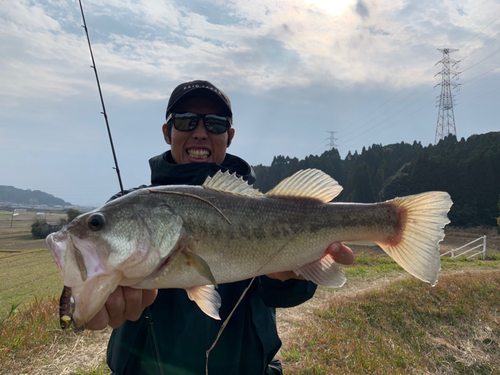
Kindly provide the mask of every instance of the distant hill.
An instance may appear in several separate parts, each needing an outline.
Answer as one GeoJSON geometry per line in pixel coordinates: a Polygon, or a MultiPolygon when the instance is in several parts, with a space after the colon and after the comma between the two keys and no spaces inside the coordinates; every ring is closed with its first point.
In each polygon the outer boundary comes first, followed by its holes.
{"type": "Polygon", "coordinates": [[[71,206],[71,203],[65,201],[50,194],[37,190],[25,190],[16,188],[12,186],[8,186],[0,185],[0,203],[9,204],[15,204],[35,206],[38,205],[46,205],[51,207],[59,205],[60,206],[71,206]]]}

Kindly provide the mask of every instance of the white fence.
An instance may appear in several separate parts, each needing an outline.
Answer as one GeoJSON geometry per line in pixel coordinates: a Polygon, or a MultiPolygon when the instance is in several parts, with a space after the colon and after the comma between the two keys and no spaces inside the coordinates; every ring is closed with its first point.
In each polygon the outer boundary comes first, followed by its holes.
{"type": "Polygon", "coordinates": [[[486,235],[476,239],[458,248],[449,251],[440,255],[443,256],[451,254],[451,258],[456,258],[462,256],[469,253],[482,247],[483,249],[467,257],[467,259],[474,257],[480,254],[484,254],[482,258],[484,260],[486,256],[486,235]],[[469,246],[479,241],[482,241],[482,244],[477,245],[471,248],[466,248],[469,246]]]}

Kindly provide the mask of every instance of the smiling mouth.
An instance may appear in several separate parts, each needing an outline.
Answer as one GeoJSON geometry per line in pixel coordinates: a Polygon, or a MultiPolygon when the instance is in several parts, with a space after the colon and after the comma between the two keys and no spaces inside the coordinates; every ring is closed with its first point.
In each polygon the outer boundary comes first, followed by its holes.
{"type": "Polygon", "coordinates": [[[211,154],[208,150],[204,149],[187,149],[186,151],[188,155],[192,158],[196,159],[203,160],[207,159],[210,155],[211,154]]]}

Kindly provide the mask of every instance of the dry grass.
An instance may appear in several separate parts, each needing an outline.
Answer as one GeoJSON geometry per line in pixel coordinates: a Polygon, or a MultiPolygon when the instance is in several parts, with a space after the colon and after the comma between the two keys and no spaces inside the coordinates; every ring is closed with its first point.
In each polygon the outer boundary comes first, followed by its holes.
{"type": "Polygon", "coordinates": [[[79,373],[83,374],[94,369],[105,368],[103,374],[110,372],[103,363],[107,341],[110,333],[110,329],[99,332],[86,331],[82,332],[63,331],[59,328],[58,315],[58,299],[54,297],[34,301],[21,311],[11,311],[10,315],[0,323],[0,374],[72,374],[79,373]]]}
{"type": "Polygon", "coordinates": [[[291,374],[486,374],[500,373],[500,300],[497,296],[500,285],[500,272],[496,271],[463,272],[442,276],[439,283],[434,288],[410,278],[392,283],[381,289],[349,295],[339,295],[332,300],[328,308],[316,311],[312,320],[298,329],[293,343],[287,343],[282,351],[286,371],[291,374]]]}

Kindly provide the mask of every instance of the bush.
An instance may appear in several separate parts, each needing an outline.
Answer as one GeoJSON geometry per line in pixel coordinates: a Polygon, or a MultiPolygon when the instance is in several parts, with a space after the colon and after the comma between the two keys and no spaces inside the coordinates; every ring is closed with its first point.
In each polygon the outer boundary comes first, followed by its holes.
{"type": "Polygon", "coordinates": [[[31,226],[31,232],[33,237],[39,239],[45,239],[49,234],[57,231],[61,229],[63,225],[59,224],[55,224],[47,223],[45,219],[36,219],[31,226]]]}
{"type": "Polygon", "coordinates": [[[72,221],[75,218],[81,214],[82,213],[78,210],[74,208],[69,208],[67,212],[67,219],[68,223],[72,221]]]}

